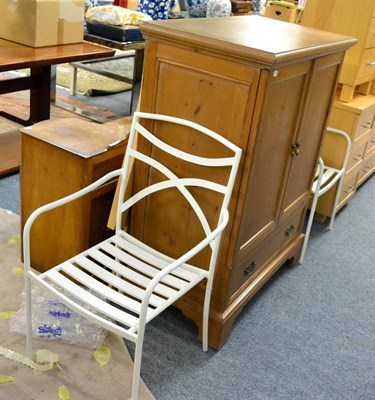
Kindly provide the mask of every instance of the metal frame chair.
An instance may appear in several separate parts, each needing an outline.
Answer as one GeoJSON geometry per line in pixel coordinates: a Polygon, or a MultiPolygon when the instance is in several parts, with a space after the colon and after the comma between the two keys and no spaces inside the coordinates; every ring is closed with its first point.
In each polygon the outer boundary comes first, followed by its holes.
{"type": "Polygon", "coordinates": [[[346,150],[342,165],[340,169],[330,167],[326,165],[321,157],[320,158],[311,191],[313,198],[305,234],[305,236],[299,261],[300,265],[303,262],[311,230],[317,204],[319,197],[326,193],[329,190],[337,183],[337,188],[332,209],[331,217],[328,229],[331,230],[335,219],[339,199],[345,174],[349,159],[351,148],[351,140],[346,132],[333,128],[327,128],[327,131],[342,136],[346,141],[346,150]]]}
{"type": "Polygon", "coordinates": [[[29,217],[24,227],[23,242],[25,273],[27,342],[27,354],[32,357],[32,310],[31,283],[41,286],[67,306],[89,320],[116,334],[136,343],[132,389],[132,400],[138,400],[142,349],[146,324],[159,314],[202,280],[207,279],[204,302],[202,343],[205,352],[208,345],[208,320],[211,291],[221,236],[229,218],[228,207],[241,156],[241,149],[213,131],[187,120],[160,115],[135,112],[124,160],[124,167],[109,173],[94,183],[73,194],[37,209],[29,217]],[[116,177],[121,177],[120,199],[118,203],[116,229],[113,236],[102,242],[41,274],[34,273],[30,257],[30,231],[34,222],[39,215],[76,199],[92,191],[116,177]],[[204,238],[186,253],[175,259],[159,252],[132,236],[123,229],[121,224],[123,214],[140,201],[157,192],[172,189],[180,192],[202,226],[204,238]],[[181,127],[189,127],[204,136],[208,136],[227,148],[226,152],[233,155],[219,158],[210,158],[193,155],[171,146],[158,138],[142,124],[141,120],[149,124],[174,124],[174,129],[181,127]],[[228,173],[228,180],[224,183],[219,183],[206,179],[191,177],[180,178],[162,163],[139,151],[136,142],[140,137],[171,157],[206,168],[225,168],[228,173]],[[127,175],[134,160],[156,170],[163,175],[164,179],[141,190],[125,201],[127,175]],[[189,189],[193,187],[208,189],[220,194],[219,217],[215,226],[211,226],[200,205],[189,189]],[[191,258],[206,247],[212,248],[208,270],[189,264],[191,258]]]}

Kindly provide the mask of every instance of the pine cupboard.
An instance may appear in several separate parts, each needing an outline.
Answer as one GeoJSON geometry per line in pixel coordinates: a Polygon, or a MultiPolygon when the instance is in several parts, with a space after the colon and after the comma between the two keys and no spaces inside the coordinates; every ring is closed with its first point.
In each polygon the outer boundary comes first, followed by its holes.
{"type": "MultiPolygon", "coordinates": [[[[223,238],[212,295],[209,327],[209,345],[219,350],[228,337],[234,320],[246,303],[284,263],[296,264],[303,240],[302,227],[310,194],[310,188],[331,106],[344,53],[356,41],[352,38],[257,16],[156,21],[142,24],[141,29],[146,41],[145,58],[140,111],[167,114],[192,120],[216,131],[244,149],[242,160],[230,206],[230,221],[223,238]]],[[[189,210],[181,210],[179,214],[161,215],[159,220],[150,218],[152,209],[162,209],[161,205],[178,206],[179,199],[177,195],[168,197],[161,197],[147,204],[137,214],[141,222],[130,224],[132,232],[163,251],[175,256],[192,246],[197,227],[191,223],[189,210]],[[159,237],[153,233],[161,219],[167,227],[159,237]],[[179,233],[185,236],[184,244],[178,245],[174,239],[179,233]],[[178,217],[179,225],[174,223],[178,217]],[[165,220],[171,218],[170,224],[165,220]]],[[[187,294],[177,306],[200,327],[203,299],[202,286],[187,294]]],[[[147,183],[159,179],[136,164],[134,179],[135,190],[147,183]]],[[[161,127],[160,135],[172,141],[182,141],[187,150],[195,149],[195,140],[187,135],[181,137],[161,127]]],[[[215,155],[217,150],[208,143],[197,150],[205,154],[215,155]]],[[[183,167],[177,163],[171,166],[179,174],[185,174],[183,167]]],[[[207,259],[203,253],[196,261],[202,265],[207,259]]],[[[154,149],[149,149],[151,157],[162,156],[154,149]]]]}

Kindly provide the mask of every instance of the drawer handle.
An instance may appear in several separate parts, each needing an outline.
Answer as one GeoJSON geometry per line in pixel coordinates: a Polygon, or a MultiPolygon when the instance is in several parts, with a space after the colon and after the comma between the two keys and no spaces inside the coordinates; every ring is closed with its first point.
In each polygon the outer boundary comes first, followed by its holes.
{"type": "Polygon", "coordinates": [[[348,194],[352,192],[354,190],[354,186],[350,186],[352,187],[349,187],[345,190],[343,191],[348,194]]]}
{"type": "Polygon", "coordinates": [[[300,152],[301,144],[298,142],[294,144],[292,144],[291,149],[291,153],[292,157],[297,156],[298,156],[300,152]]]}
{"type": "Polygon", "coordinates": [[[256,266],[256,263],[254,262],[252,262],[244,268],[244,274],[248,276],[249,275],[251,275],[254,270],[256,266]]]}
{"type": "Polygon", "coordinates": [[[371,66],[375,66],[375,61],[371,61],[367,63],[367,64],[371,66]]]}
{"type": "Polygon", "coordinates": [[[370,122],[365,122],[361,124],[362,127],[367,128],[371,128],[372,123],[370,122]]]}
{"type": "Polygon", "coordinates": [[[295,229],[295,227],[296,226],[292,225],[287,229],[285,231],[285,235],[288,237],[290,237],[293,233],[295,229]]]}
{"type": "Polygon", "coordinates": [[[365,166],[365,168],[363,168],[362,172],[368,172],[369,171],[371,167],[369,166],[365,166]]]}
{"type": "Polygon", "coordinates": [[[353,160],[358,161],[362,159],[362,154],[357,154],[353,156],[352,157],[353,160]]]}

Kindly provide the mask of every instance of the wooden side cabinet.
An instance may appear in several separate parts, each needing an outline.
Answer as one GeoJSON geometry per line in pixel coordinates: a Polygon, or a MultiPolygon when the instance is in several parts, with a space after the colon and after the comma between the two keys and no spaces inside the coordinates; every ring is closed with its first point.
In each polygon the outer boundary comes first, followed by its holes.
{"type": "MultiPolygon", "coordinates": [[[[126,138],[129,131],[120,125],[100,125],[75,118],[65,118],[40,122],[33,126],[22,129],[21,193],[21,223],[23,227],[28,217],[36,208],[70,194],[93,182],[113,170],[121,167],[126,144],[126,138]]],[[[31,259],[32,267],[42,272],[108,237],[113,231],[107,230],[107,221],[113,198],[116,182],[111,182],[88,195],[69,204],[58,208],[40,216],[36,221],[31,232],[31,259]]]]}
{"type": "MultiPolygon", "coordinates": [[[[354,196],[357,189],[364,181],[370,177],[375,170],[375,95],[367,95],[355,94],[352,101],[348,103],[339,100],[339,93],[334,102],[329,122],[329,126],[335,128],[340,129],[348,133],[352,141],[352,147],[345,177],[337,208],[338,211],[354,196]]],[[[322,150],[322,157],[329,166],[340,168],[345,152],[345,147],[338,136],[327,133],[324,142],[322,150]]],[[[320,197],[315,211],[324,216],[331,216],[334,199],[338,186],[320,197]]]]}
{"type": "MultiPolygon", "coordinates": [[[[335,92],[339,72],[345,51],[355,43],[355,39],[258,16],[237,16],[239,17],[155,21],[142,24],[141,29],[146,41],[144,72],[142,86],[141,111],[154,112],[185,118],[199,123],[218,132],[243,149],[243,157],[230,205],[230,222],[223,236],[212,296],[209,327],[209,345],[217,350],[225,343],[235,318],[245,304],[285,262],[295,263],[298,259],[303,239],[302,228],[323,135],[335,92]]],[[[141,213],[141,223],[130,224],[131,232],[164,252],[176,256],[193,245],[198,228],[191,223],[189,210],[180,208],[175,214],[169,212],[172,207],[179,207],[178,193],[169,197],[160,197],[147,203],[141,213]],[[157,216],[167,228],[157,236],[158,221],[149,218],[152,209],[162,210],[167,201],[169,214],[157,216]],[[176,234],[184,237],[183,248],[176,244],[176,234]]],[[[200,326],[203,300],[202,286],[187,294],[177,306],[200,326]]],[[[194,139],[187,131],[182,137],[187,151],[216,155],[215,150],[207,143],[197,148],[194,139]]],[[[134,184],[136,189],[161,178],[149,174],[136,164],[134,184]]],[[[172,142],[181,140],[176,133],[160,128],[158,133],[172,142]]],[[[169,167],[180,175],[188,172],[177,162],[169,167]]],[[[149,149],[151,157],[160,156],[160,152],[149,149]]],[[[203,265],[206,260],[203,256],[196,261],[203,265]]]]}

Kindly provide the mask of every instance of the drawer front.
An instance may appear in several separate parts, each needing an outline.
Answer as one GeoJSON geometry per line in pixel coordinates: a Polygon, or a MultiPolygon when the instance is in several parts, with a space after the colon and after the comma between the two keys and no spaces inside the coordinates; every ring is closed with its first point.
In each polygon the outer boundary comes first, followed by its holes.
{"type": "Polygon", "coordinates": [[[283,247],[298,236],[302,222],[302,215],[304,215],[304,209],[302,209],[282,223],[275,233],[261,245],[247,255],[245,250],[241,253],[234,264],[233,271],[234,269],[231,286],[231,293],[235,294],[235,292],[247,283],[251,282],[254,277],[260,272],[265,264],[278,253],[280,252],[283,247]]]}
{"type": "Polygon", "coordinates": [[[372,175],[375,171],[375,150],[367,156],[363,161],[362,166],[361,164],[361,169],[358,176],[357,186],[360,185],[372,175]]]}
{"type": "Polygon", "coordinates": [[[358,79],[362,79],[367,77],[370,79],[368,80],[373,80],[375,76],[375,47],[374,47],[364,50],[362,59],[358,74],[358,79]]]}
{"type": "Polygon", "coordinates": [[[338,206],[339,208],[344,204],[354,195],[356,187],[357,180],[359,173],[359,169],[355,169],[355,170],[346,176],[344,180],[339,200],[338,206]]]}
{"type": "Polygon", "coordinates": [[[351,151],[348,163],[347,169],[347,173],[350,174],[351,171],[356,168],[363,158],[365,153],[368,141],[368,138],[370,131],[368,131],[368,134],[361,138],[361,140],[354,142],[351,151]]]}
{"type": "Polygon", "coordinates": [[[373,17],[371,21],[370,27],[369,30],[365,44],[365,48],[368,48],[375,47],[375,17],[373,17]]]}
{"type": "Polygon", "coordinates": [[[365,158],[371,153],[374,151],[375,151],[375,128],[373,128],[369,134],[369,135],[365,152],[364,157],[365,158]]]}
{"type": "Polygon", "coordinates": [[[353,139],[355,141],[360,140],[363,136],[367,134],[369,130],[373,127],[374,122],[375,108],[375,104],[374,107],[372,107],[367,110],[360,115],[353,139]]]}

